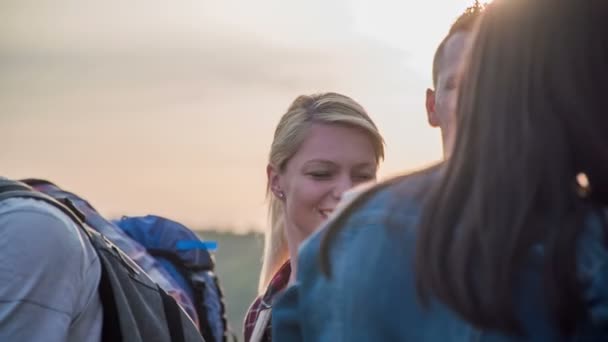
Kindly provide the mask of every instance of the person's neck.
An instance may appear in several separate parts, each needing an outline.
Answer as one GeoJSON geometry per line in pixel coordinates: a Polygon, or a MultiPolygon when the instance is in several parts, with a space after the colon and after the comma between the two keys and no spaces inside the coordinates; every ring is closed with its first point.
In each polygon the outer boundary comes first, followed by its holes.
{"type": "Polygon", "coordinates": [[[448,134],[447,130],[442,129],[441,132],[442,141],[443,153],[443,158],[444,160],[448,160],[451,155],[454,145],[454,134],[448,134]]]}
{"type": "Polygon", "coordinates": [[[446,143],[446,142],[444,139],[443,146],[443,161],[448,160],[451,155],[452,150],[450,144],[446,143]]]}
{"type": "Polygon", "coordinates": [[[291,285],[296,279],[298,259],[298,251],[299,247],[303,240],[303,239],[298,236],[294,233],[298,230],[293,229],[293,227],[286,227],[286,238],[288,246],[289,252],[291,271],[291,273],[288,285],[291,285]]]}
{"type": "Polygon", "coordinates": [[[294,283],[296,279],[297,269],[297,254],[296,252],[294,257],[293,255],[290,259],[290,263],[291,271],[290,277],[288,282],[288,286],[294,283]]]}

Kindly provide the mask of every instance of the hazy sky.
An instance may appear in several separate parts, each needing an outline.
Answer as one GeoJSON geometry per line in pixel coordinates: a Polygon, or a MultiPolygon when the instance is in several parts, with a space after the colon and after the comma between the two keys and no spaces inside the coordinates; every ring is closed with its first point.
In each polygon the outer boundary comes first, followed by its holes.
{"type": "Polygon", "coordinates": [[[455,18],[474,1],[458,0],[255,0],[1,0],[0,9],[0,174],[13,178],[30,177],[46,178],[85,197],[105,215],[158,213],[198,227],[214,226],[239,230],[265,227],[265,165],[274,127],[289,104],[298,94],[328,91],[344,92],[361,103],[379,126],[387,143],[387,160],[381,167],[382,177],[423,166],[441,158],[440,132],[427,126],[423,95],[429,84],[433,51],[455,18]]]}

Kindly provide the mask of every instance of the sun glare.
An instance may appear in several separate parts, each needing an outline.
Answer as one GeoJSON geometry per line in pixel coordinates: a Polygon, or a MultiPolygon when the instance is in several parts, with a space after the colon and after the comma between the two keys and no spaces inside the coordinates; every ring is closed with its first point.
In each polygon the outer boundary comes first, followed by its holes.
{"type": "Polygon", "coordinates": [[[407,52],[410,57],[404,63],[415,70],[425,78],[430,78],[429,71],[431,67],[432,57],[435,49],[455,19],[468,7],[474,4],[474,0],[440,0],[410,1],[388,0],[356,0],[353,5],[355,28],[359,33],[382,42],[393,47],[407,52]]]}

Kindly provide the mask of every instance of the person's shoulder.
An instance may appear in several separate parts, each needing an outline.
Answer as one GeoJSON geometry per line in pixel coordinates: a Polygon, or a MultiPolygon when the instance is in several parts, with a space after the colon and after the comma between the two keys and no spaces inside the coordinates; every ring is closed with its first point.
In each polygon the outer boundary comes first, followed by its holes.
{"type": "Polygon", "coordinates": [[[73,235],[77,235],[78,228],[75,222],[59,209],[43,200],[32,198],[23,198],[18,197],[6,199],[0,202],[0,217],[4,218],[1,222],[5,224],[9,223],[14,226],[25,226],[23,234],[28,234],[43,233],[46,235],[62,234],[73,235]],[[49,226],[56,229],[48,229],[49,226]]]}
{"type": "MultiPolygon", "coordinates": [[[[60,210],[41,200],[28,198],[11,198],[0,201],[0,243],[6,244],[7,248],[19,250],[20,256],[17,261],[25,267],[33,268],[65,266],[75,264],[82,265],[86,262],[90,263],[97,257],[92,253],[86,253],[85,248],[86,244],[78,226],[65,214],[60,210]]],[[[10,253],[5,248],[4,253],[10,253]]]]}
{"type": "Polygon", "coordinates": [[[0,215],[11,215],[14,217],[22,219],[27,219],[38,215],[45,216],[50,220],[63,222],[67,225],[70,224],[66,215],[57,208],[43,200],[35,198],[16,197],[10,198],[0,201],[0,215]]]}
{"type": "Polygon", "coordinates": [[[80,234],[80,228],[63,212],[44,201],[31,198],[11,198],[0,201],[0,300],[13,303],[0,311],[1,320],[7,318],[8,331],[13,328],[19,335],[26,332],[22,330],[23,322],[32,316],[43,325],[49,326],[53,322],[53,328],[33,332],[37,340],[41,339],[40,331],[44,331],[45,336],[53,340],[67,331],[75,332],[82,328],[94,340],[98,330],[101,305],[96,297],[101,270],[98,257],[80,234]],[[83,318],[74,323],[79,316],[83,318]],[[68,327],[65,324],[73,323],[68,327]]]}

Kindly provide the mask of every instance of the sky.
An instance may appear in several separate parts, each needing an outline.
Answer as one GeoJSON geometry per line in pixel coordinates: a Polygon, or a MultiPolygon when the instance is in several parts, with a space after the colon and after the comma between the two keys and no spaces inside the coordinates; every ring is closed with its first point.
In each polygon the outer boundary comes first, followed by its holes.
{"type": "Polygon", "coordinates": [[[349,95],[365,107],[387,141],[386,158],[380,169],[380,179],[420,168],[441,159],[441,143],[439,131],[428,126],[424,104],[425,89],[431,85],[431,68],[433,52],[455,19],[473,0],[256,0],[3,0],[0,6],[0,174],[9,178],[42,177],[85,197],[105,216],[160,214],[183,222],[196,229],[213,228],[237,231],[260,230],[266,227],[265,169],[274,127],[293,99],[300,94],[333,91],[349,95]]]}

